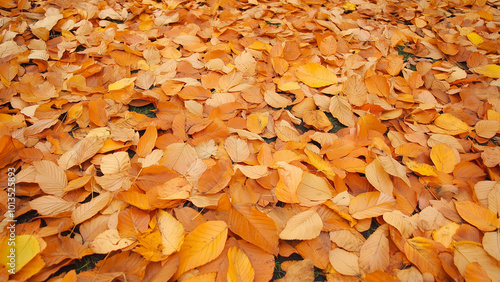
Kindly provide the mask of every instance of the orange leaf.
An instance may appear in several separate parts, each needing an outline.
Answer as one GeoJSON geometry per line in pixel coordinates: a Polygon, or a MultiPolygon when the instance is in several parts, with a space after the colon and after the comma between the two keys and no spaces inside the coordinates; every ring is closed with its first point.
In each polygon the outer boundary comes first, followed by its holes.
{"type": "Polygon", "coordinates": [[[155,146],[156,140],[158,136],[156,127],[154,124],[150,124],[146,129],[145,133],[144,134],[139,140],[136,151],[137,155],[141,157],[145,157],[149,154],[151,153],[155,146]]]}
{"type": "Polygon", "coordinates": [[[479,229],[483,231],[493,231],[499,228],[499,222],[497,217],[495,213],[488,209],[479,205],[474,202],[470,201],[458,201],[454,203],[457,211],[461,217],[471,224],[475,226],[479,229]]]}

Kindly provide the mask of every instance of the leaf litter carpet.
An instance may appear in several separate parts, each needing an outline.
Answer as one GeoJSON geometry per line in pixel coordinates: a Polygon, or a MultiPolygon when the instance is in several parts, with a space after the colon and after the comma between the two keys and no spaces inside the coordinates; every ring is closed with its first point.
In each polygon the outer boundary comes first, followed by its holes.
{"type": "Polygon", "coordinates": [[[146,0],[140,1],[0,0],[0,161],[1,197],[0,281],[268,281],[274,279],[309,281],[319,278],[331,281],[495,281],[500,279],[500,150],[498,146],[500,127],[500,14],[497,1],[473,0],[427,1],[327,1],[311,0],[263,1],[210,1],[146,0]],[[14,247],[15,264],[8,258],[14,247]],[[15,233],[8,228],[16,218],[15,233]],[[283,262],[289,256],[301,259],[283,262]]]}

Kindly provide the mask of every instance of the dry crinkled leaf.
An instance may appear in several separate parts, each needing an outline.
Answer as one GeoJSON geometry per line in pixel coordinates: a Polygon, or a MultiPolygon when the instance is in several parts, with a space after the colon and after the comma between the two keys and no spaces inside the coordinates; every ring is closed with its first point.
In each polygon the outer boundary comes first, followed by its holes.
{"type": "Polygon", "coordinates": [[[329,256],[330,262],[335,270],[340,273],[344,275],[351,276],[356,276],[360,275],[360,271],[358,261],[359,257],[355,254],[338,248],[334,248],[336,249],[330,251],[329,256]]]}
{"type": "Polygon", "coordinates": [[[121,238],[117,230],[115,229],[109,229],[96,236],[92,242],[89,245],[93,252],[97,254],[105,254],[113,251],[122,249],[129,246],[134,243],[134,240],[126,238],[121,238]]]}
{"type": "Polygon", "coordinates": [[[288,220],[285,227],[278,236],[284,240],[307,240],[312,239],[318,236],[323,228],[323,224],[321,218],[315,210],[311,209],[295,215],[288,220]]]}
{"type": "Polygon", "coordinates": [[[295,73],[298,78],[307,85],[311,87],[321,87],[326,86],[337,83],[337,79],[336,75],[332,71],[321,65],[317,63],[311,62],[299,67],[295,73]]]}
{"type": "Polygon", "coordinates": [[[393,211],[387,212],[383,214],[383,218],[385,222],[394,227],[399,231],[404,238],[409,238],[417,227],[417,223],[414,218],[403,214],[400,210],[395,210],[393,211]]]}

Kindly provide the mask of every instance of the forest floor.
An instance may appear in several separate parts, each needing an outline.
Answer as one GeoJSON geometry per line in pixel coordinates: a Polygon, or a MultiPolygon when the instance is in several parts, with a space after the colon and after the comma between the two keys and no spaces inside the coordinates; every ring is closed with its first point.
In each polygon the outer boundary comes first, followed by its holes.
{"type": "Polygon", "coordinates": [[[172,0],[97,1],[55,0],[48,1],[0,0],[0,186],[0,281],[267,281],[280,279],[298,281],[479,281],[500,280],[500,90],[500,2],[483,0],[409,1],[231,0],[188,1],[172,0]]]}

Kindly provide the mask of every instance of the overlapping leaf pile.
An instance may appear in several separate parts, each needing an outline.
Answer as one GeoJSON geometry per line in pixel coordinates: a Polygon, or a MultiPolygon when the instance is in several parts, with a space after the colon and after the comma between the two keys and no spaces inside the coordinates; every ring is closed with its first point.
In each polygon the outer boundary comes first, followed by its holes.
{"type": "MultiPolygon", "coordinates": [[[[9,279],[39,281],[167,281],[269,281],[273,276],[276,258],[299,254],[305,261],[288,266],[288,275],[307,282],[313,275],[313,265],[329,279],[427,281],[500,279],[500,168],[500,148],[496,146],[500,129],[499,63],[500,15],[495,3],[482,1],[358,1],[344,2],[309,0],[256,1],[150,1],[55,1],[1,0],[0,81],[0,122],[1,214],[7,213],[7,170],[16,168],[16,218],[29,221],[17,225],[18,264],[9,279]],[[101,260],[90,270],[74,268],[79,261],[99,254],[101,260]],[[146,115],[132,110],[150,104],[156,109],[146,115]]],[[[7,267],[0,266],[0,280],[7,280],[7,267]]],[[[7,252],[7,237],[2,236],[1,253],[7,252]]],[[[8,218],[1,221],[5,236],[8,218]]]]}

